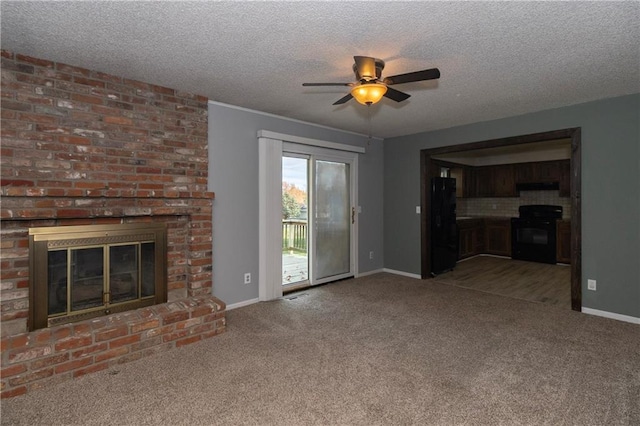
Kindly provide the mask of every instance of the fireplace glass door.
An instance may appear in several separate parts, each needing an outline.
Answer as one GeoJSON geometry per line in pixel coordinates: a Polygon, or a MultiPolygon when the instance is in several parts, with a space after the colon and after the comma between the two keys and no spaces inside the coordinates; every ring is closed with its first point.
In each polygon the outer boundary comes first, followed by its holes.
{"type": "Polygon", "coordinates": [[[32,228],[33,236],[30,243],[33,292],[33,329],[150,305],[166,301],[165,228],[159,227],[121,225],[113,229],[102,226],[99,231],[93,232],[91,227],[32,228]],[[92,232],[77,233],[88,229],[92,232]],[[59,231],[55,235],[52,230],[59,231]]]}

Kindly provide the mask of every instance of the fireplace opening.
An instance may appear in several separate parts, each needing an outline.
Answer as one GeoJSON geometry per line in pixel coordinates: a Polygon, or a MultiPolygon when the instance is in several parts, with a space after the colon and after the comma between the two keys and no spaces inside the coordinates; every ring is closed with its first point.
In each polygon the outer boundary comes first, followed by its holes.
{"type": "Polygon", "coordinates": [[[162,224],[145,224],[91,225],[29,228],[30,278],[29,331],[162,303],[167,302],[166,243],[166,226],[162,224]]]}

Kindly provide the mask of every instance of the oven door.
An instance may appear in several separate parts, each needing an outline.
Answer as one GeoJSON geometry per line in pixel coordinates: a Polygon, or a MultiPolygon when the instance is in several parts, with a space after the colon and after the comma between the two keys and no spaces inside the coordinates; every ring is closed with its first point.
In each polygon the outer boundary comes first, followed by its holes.
{"type": "Polygon", "coordinates": [[[528,219],[512,218],[512,258],[515,259],[556,264],[556,220],[532,219],[528,219]]]}

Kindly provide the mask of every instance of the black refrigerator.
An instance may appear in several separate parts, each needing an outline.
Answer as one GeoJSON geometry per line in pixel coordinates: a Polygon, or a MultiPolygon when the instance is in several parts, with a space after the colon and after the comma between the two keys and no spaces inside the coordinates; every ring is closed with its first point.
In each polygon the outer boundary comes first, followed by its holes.
{"type": "Polygon", "coordinates": [[[456,222],[456,179],[450,178],[435,177],[431,179],[431,274],[436,275],[451,270],[455,267],[458,257],[458,232],[456,222]]]}

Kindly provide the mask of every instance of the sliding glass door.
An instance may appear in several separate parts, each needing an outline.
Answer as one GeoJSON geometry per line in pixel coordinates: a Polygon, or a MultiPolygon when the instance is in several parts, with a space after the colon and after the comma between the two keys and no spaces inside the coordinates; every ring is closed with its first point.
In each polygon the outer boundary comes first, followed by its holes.
{"type": "Polygon", "coordinates": [[[314,213],[315,221],[315,267],[314,276],[317,281],[350,273],[351,261],[350,255],[351,225],[350,211],[351,211],[349,176],[349,163],[315,160],[315,209],[314,213]]]}
{"type": "Polygon", "coordinates": [[[297,152],[284,152],[282,160],[283,214],[282,267],[283,275],[282,284],[285,288],[318,284],[353,276],[353,236],[354,208],[352,182],[353,159],[347,156],[299,152],[304,150],[298,149],[297,152]]]}

